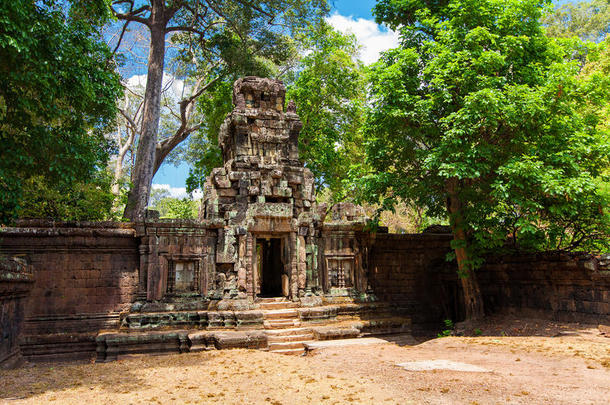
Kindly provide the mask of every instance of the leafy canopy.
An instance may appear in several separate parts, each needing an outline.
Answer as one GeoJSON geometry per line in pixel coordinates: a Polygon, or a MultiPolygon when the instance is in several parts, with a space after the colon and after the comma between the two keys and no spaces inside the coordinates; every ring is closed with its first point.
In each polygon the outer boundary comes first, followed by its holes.
{"type": "Polygon", "coordinates": [[[331,194],[332,200],[341,200],[347,196],[343,183],[351,166],[363,159],[362,135],[361,128],[363,120],[365,87],[364,70],[361,62],[357,60],[358,46],[355,36],[341,34],[325,23],[321,23],[309,36],[300,39],[304,55],[294,71],[294,78],[288,86],[287,99],[295,101],[303,126],[299,139],[300,157],[314,174],[318,191],[327,187],[331,194]]]}
{"type": "Polygon", "coordinates": [[[109,51],[100,39],[96,26],[107,17],[107,6],[103,0],[83,2],[80,6],[97,5],[87,10],[69,2],[16,0],[2,3],[0,7],[0,107],[0,142],[2,146],[0,156],[0,223],[6,223],[17,215],[22,204],[23,182],[33,176],[42,176],[50,187],[67,187],[74,182],[92,180],[98,168],[105,164],[111,145],[103,138],[104,128],[110,125],[116,114],[115,101],[121,92],[119,78],[109,60],[109,51]]]}
{"type": "Polygon", "coordinates": [[[602,192],[609,155],[608,131],[601,124],[599,108],[608,102],[608,75],[579,76],[581,65],[568,47],[560,45],[545,35],[540,19],[550,5],[550,0],[472,0],[428,1],[380,0],[375,9],[377,19],[401,31],[401,46],[385,53],[370,73],[371,101],[366,123],[367,159],[374,171],[357,181],[370,200],[400,196],[428,209],[431,215],[445,216],[450,190],[460,202],[460,221],[451,218],[467,235],[466,246],[473,258],[486,249],[502,246],[509,235],[515,247],[535,249],[564,248],[603,248],[609,245],[608,195],[602,192]]]}
{"type": "Polygon", "coordinates": [[[610,33],[610,2],[607,0],[592,0],[588,1],[568,2],[556,8],[542,19],[546,29],[547,35],[554,37],[568,37],[577,36],[584,40],[599,41],[603,40],[606,35],[610,33]]]}

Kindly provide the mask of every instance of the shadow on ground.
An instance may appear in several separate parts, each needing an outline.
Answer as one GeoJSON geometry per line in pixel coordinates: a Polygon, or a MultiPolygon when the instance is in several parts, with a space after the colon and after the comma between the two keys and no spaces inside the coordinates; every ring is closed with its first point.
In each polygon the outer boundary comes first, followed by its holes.
{"type": "MultiPolygon", "coordinates": [[[[160,374],[164,373],[163,369],[175,366],[172,362],[168,362],[168,356],[148,356],[131,357],[127,364],[121,360],[104,364],[76,363],[50,363],[28,364],[21,368],[13,370],[0,370],[0,400],[16,400],[29,398],[49,392],[60,392],[71,389],[86,387],[92,390],[99,389],[103,391],[125,393],[139,390],[150,385],[148,381],[133,371],[153,368],[160,371],[160,374]],[[133,362],[137,363],[135,368],[133,362]]],[[[180,366],[184,367],[205,365],[212,359],[210,355],[203,354],[195,356],[180,356],[180,366]]]]}

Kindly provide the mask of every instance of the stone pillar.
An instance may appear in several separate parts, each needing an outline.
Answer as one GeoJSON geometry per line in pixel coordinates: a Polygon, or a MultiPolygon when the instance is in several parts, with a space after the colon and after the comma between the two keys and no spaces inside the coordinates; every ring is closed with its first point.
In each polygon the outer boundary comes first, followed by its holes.
{"type": "Polygon", "coordinates": [[[297,232],[291,232],[290,235],[291,257],[290,264],[290,291],[292,300],[295,301],[297,300],[299,295],[298,272],[298,259],[299,257],[297,241],[297,232]]]}
{"type": "Polygon", "coordinates": [[[160,260],[158,250],[157,235],[149,235],[148,237],[149,243],[146,263],[147,281],[147,300],[151,301],[162,298],[161,285],[161,273],[160,275],[161,267],[159,262],[160,260]]]}
{"type": "Polygon", "coordinates": [[[299,235],[297,238],[297,270],[298,274],[297,283],[299,295],[300,296],[304,295],[306,285],[307,277],[306,247],[306,242],[304,236],[299,235]]]}
{"type": "Polygon", "coordinates": [[[246,239],[246,281],[247,295],[253,299],[255,299],[256,292],[254,275],[255,271],[254,267],[255,261],[253,257],[255,253],[254,240],[252,233],[248,232],[246,239]]]}
{"type": "Polygon", "coordinates": [[[137,299],[142,300],[147,299],[148,273],[148,253],[147,236],[142,237],[142,242],[139,246],[139,252],[140,258],[139,269],[138,288],[137,299]]]}

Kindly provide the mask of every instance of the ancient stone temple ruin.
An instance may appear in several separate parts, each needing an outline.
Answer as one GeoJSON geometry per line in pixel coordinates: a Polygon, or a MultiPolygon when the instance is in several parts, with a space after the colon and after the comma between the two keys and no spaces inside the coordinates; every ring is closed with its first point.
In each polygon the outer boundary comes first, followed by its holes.
{"type": "MultiPolygon", "coordinates": [[[[368,231],[363,209],[347,202],[329,207],[315,202],[314,177],[299,159],[298,142],[302,125],[293,102],[285,104],[285,85],[275,80],[247,77],[235,82],[233,94],[234,108],[220,129],[219,140],[225,165],[213,170],[206,183],[198,221],[148,219],[137,223],[22,221],[13,227],[0,228],[0,367],[18,363],[21,355],[31,361],[42,360],[95,359],[100,363],[136,353],[171,353],[240,347],[257,348],[281,353],[302,354],[311,341],[409,331],[413,325],[437,324],[444,319],[459,319],[462,310],[461,295],[454,265],[445,260],[452,236],[444,233],[398,234],[368,231]]],[[[610,276],[597,259],[553,256],[532,259],[526,267],[522,260],[493,262],[479,272],[486,308],[527,308],[551,310],[555,316],[577,314],[595,319],[608,316],[610,310],[604,298],[610,294],[610,276]],[[533,279],[530,275],[551,271],[562,287],[548,284],[545,277],[533,279]],[[586,307],[575,302],[576,295],[588,303],[586,307]]]]}
{"type": "Polygon", "coordinates": [[[327,205],[316,205],[313,175],[298,158],[298,138],[302,125],[293,102],[284,111],[285,89],[280,81],[246,76],[235,83],[233,95],[234,108],[220,128],[219,141],[225,165],[213,170],[204,187],[204,197],[200,215],[200,228],[192,240],[175,243],[171,239],[159,238],[159,227],[143,227],[143,274],[148,274],[146,295],[147,300],[158,300],[195,292],[210,300],[242,300],[251,304],[259,297],[285,297],[293,301],[305,300],[311,302],[322,295],[365,297],[367,290],[367,263],[368,235],[362,232],[366,219],[361,208],[350,204],[340,204],[333,207],[326,222],[327,205]]]}
{"type": "Polygon", "coordinates": [[[315,206],[314,177],[298,158],[298,137],[302,127],[293,102],[284,111],[285,89],[282,83],[274,80],[246,77],[235,82],[233,97],[235,107],[220,129],[219,141],[225,165],[213,170],[205,187],[205,196],[201,215],[203,220],[218,221],[223,225],[218,230],[216,248],[216,267],[210,289],[212,296],[228,298],[240,297],[283,296],[293,299],[333,292],[337,294],[357,294],[366,292],[366,269],[361,257],[363,239],[356,234],[364,223],[364,216],[353,206],[350,220],[343,222],[343,227],[323,227],[327,206],[315,206]]]}

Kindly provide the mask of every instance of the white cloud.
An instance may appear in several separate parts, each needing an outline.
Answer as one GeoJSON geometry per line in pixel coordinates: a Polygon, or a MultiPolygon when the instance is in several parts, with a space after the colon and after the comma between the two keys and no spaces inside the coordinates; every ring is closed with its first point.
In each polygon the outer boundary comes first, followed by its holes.
{"type": "MultiPolygon", "coordinates": [[[[168,184],[153,184],[152,187],[153,190],[167,190],[172,198],[187,198],[188,194],[185,187],[173,187],[168,184]]],[[[192,194],[194,200],[202,199],[203,195],[202,190],[196,189],[192,194]]]]}
{"type": "MultiPolygon", "coordinates": [[[[162,88],[165,96],[177,103],[183,98],[189,90],[188,85],[185,89],[184,81],[176,78],[172,75],[164,71],[163,77],[162,88]]],[[[140,94],[144,93],[146,85],[147,76],[145,73],[141,75],[134,75],[128,78],[126,82],[126,86],[133,91],[140,94]]]]}
{"type": "Polygon", "coordinates": [[[338,31],[345,33],[353,33],[362,47],[360,53],[361,59],[366,65],[377,61],[381,52],[398,46],[399,37],[398,33],[377,24],[372,20],[361,18],[354,19],[352,16],[345,16],[335,13],[327,18],[327,22],[338,31]]]}

